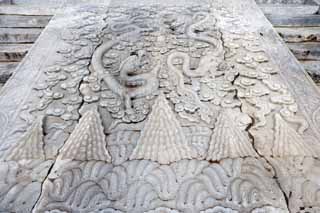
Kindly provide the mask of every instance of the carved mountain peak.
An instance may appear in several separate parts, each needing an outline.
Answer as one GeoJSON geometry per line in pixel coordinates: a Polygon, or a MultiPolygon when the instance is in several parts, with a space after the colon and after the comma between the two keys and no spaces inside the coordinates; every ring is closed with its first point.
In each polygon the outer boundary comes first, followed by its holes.
{"type": "Polygon", "coordinates": [[[236,125],[234,121],[229,114],[232,112],[229,110],[223,110],[220,114],[217,119],[213,133],[209,144],[209,148],[206,160],[218,161],[223,159],[228,158],[249,157],[247,156],[255,157],[258,155],[253,148],[251,143],[248,137],[240,127],[236,125]]]}
{"type": "Polygon", "coordinates": [[[8,153],[5,157],[5,160],[7,161],[14,160],[12,161],[26,160],[37,159],[41,160],[45,160],[43,137],[43,130],[42,126],[43,124],[43,120],[42,118],[35,121],[18,143],[11,148],[8,153]]]}
{"type": "Polygon", "coordinates": [[[182,128],[179,122],[174,113],[170,107],[168,102],[163,94],[160,94],[154,103],[152,111],[149,116],[142,131],[136,147],[135,148],[130,158],[131,159],[143,159],[155,161],[161,164],[168,164],[184,159],[191,159],[197,155],[196,151],[189,145],[182,128]]]}
{"type": "Polygon", "coordinates": [[[111,157],[109,153],[106,148],[106,138],[104,134],[103,128],[99,113],[95,110],[88,110],[83,116],[75,128],[67,141],[63,147],[60,154],[61,159],[69,159],[83,161],[93,160],[111,162],[111,157]]]}
{"type": "Polygon", "coordinates": [[[313,150],[308,143],[304,141],[302,137],[297,133],[295,129],[294,129],[289,125],[283,119],[280,114],[275,114],[275,128],[274,143],[272,149],[272,153],[274,157],[297,156],[310,156],[317,157],[317,155],[313,150]]]}

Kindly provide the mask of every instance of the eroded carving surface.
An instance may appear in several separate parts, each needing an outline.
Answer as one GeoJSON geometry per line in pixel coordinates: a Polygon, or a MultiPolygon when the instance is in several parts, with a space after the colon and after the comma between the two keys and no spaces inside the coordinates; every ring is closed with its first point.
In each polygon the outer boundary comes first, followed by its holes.
{"type": "Polygon", "coordinates": [[[219,209],[234,212],[249,212],[257,207],[270,205],[278,209],[285,209],[284,199],[271,174],[264,168],[262,163],[252,157],[247,159],[224,160],[217,164],[211,164],[206,161],[192,160],[184,160],[168,165],[161,165],[152,161],[140,160],[129,161],[119,166],[115,166],[101,162],[93,161],[80,162],[75,160],[67,165],[63,165],[53,172],[54,177],[49,175],[48,181],[45,182],[43,197],[40,201],[37,212],[57,210],[62,211],[79,211],[92,212],[102,209],[110,209],[110,212],[159,212],[215,212],[219,209]]]}
{"type": "Polygon", "coordinates": [[[19,213],[26,212],[30,212],[40,195],[42,184],[46,177],[49,169],[53,162],[50,160],[46,160],[43,148],[43,144],[42,119],[38,119],[28,130],[16,146],[14,146],[6,151],[0,161],[0,212],[15,212],[19,213]]]}
{"type": "MultiPolygon", "coordinates": [[[[181,212],[199,213],[235,212],[319,212],[319,199],[320,178],[318,157],[320,153],[316,137],[318,132],[311,121],[316,119],[317,110],[313,115],[308,115],[280,75],[281,70],[268,54],[262,36],[249,20],[245,10],[251,12],[253,5],[245,0],[246,9],[239,9],[239,3],[222,2],[218,0],[198,2],[192,0],[187,3],[164,4],[112,2],[109,7],[84,7],[73,11],[74,17],[72,23],[59,32],[59,42],[49,64],[44,65],[26,101],[17,111],[17,127],[0,133],[2,140],[0,144],[0,211],[9,212],[120,212],[176,213],[181,212]]],[[[0,123],[6,122],[9,118],[0,113],[0,123]]]]}
{"type": "Polygon", "coordinates": [[[181,126],[176,118],[163,94],[160,95],[155,102],[152,108],[152,112],[149,116],[148,120],[145,124],[144,128],[141,132],[140,137],[134,150],[130,157],[131,160],[136,159],[146,159],[158,162],[161,164],[167,164],[178,161],[184,159],[191,159],[197,157],[197,153],[195,149],[190,145],[185,136],[181,126]]]}
{"type": "Polygon", "coordinates": [[[60,152],[61,159],[79,160],[83,161],[90,160],[102,161],[111,162],[111,157],[106,148],[106,140],[103,129],[99,114],[95,109],[91,111],[87,111],[82,117],[65,144],[62,148],[60,152]]]}
{"type": "MultiPolygon", "coordinates": [[[[215,126],[214,133],[212,134],[208,151],[207,160],[218,161],[222,159],[229,158],[247,157],[249,156],[253,157],[257,157],[257,154],[253,148],[250,140],[243,129],[237,125],[238,124],[233,121],[237,121],[237,117],[232,114],[234,114],[230,110],[226,110],[221,113],[217,119],[215,126]]],[[[250,122],[250,118],[248,118],[250,122]]]]}

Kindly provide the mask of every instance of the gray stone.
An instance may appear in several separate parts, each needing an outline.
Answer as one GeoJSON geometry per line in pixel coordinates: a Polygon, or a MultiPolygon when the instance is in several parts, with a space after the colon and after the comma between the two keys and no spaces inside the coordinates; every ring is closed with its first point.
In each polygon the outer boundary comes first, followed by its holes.
{"type": "Polygon", "coordinates": [[[278,32],[285,42],[291,43],[308,42],[320,42],[320,27],[295,27],[291,28],[283,27],[280,27],[276,28],[277,31],[278,32]]]}
{"type": "Polygon", "coordinates": [[[320,83],[320,61],[302,61],[301,63],[305,69],[310,75],[315,82],[319,85],[320,83]]]}
{"type": "Polygon", "coordinates": [[[17,28],[22,27],[27,28],[29,27],[30,28],[45,27],[50,20],[51,18],[51,16],[45,16],[39,17],[20,15],[0,15],[0,27],[3,28],[9,28],[7,27],[17,28]]]}
{"type": "Polygon", "coordinates": [[[294,26],[299,27],[319,27],[320,25],[320,16],[318,15],[312,15],[296,16],[293,14],[292,16],[280,15],[266,15],[269,21],[276,27],[290,27],[294,26]]]}
{"type": "Polygon", "coordinates": [[[22,60],[30,48],[31,48],[32,44],[0,44],[0,61],[3,62],[18,62],[22,60]]]}
{"type": "Polygon", "coordinates": [[[0,28],[0,43],[34,43],[42,31],[44,29],[34,28],[0,28]]]}
{"type": "Polygon", "coordinates": [[[309,15],[316,14],[317,13],[319,9],[319,5],[315,4],[260,4],[259,6],[265,14],[279,16],[283,15],[286,16],[293,16],[291,15],[298,16],[309,15]]]}
{"type": "Polygon", "coordinates": [[[0,4],[11,4],[12,2],[12,0],[0,0],[0,4]]]}
{"type": "Polygon", "coordinates": [[[20,63],[16,62],[7,62],[3,63],[0,63],[0,83],[4,83],[10,78],[13,73],[15,69],[18,65],[20,63]]]}
{"type": "Polygon", "coordinates": [[[149,212],[170,213],[249,212],[318,212],[319,201],[317,194],[320,188],[319,178],[320,98],[319,91],[260,10],[253,0],[190,0],[164,1],[142,0],[115,0],[104,4],[100,2],[66,8],[65,12],[54,17],[0,93],[0,212],[149,212]]]}
{"type": "Polygon", "coordinates": [[[289,43],[287,44],[290,49],[299,61],[300,60],[316,60],[320,61],[320,43],[318,42],[308,42],[304,43],[289,43]]]}

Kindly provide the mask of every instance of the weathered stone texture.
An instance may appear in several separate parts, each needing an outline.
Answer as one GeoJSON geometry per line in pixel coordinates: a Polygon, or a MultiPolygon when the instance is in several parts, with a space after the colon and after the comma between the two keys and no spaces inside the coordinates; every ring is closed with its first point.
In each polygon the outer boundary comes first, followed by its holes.
{"type": "Polygon", "coordinates": [[[320,188],[318,167],[320,128],[320,92],[282,41],[253,0],[205,0],[150,1],[142,0],[131,1],[115,0],[107,4],[91,4],[68,9],[64,14],[55,16],[6,85],[0,93],[0,211],[7,212],[162,212],[208,213],[213,212],[317,212],[320,207],[318,193],[320,188]]]}

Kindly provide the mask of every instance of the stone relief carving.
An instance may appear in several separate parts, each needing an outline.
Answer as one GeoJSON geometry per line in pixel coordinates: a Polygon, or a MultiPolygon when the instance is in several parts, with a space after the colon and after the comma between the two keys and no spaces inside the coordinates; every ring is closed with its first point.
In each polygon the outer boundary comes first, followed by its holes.
{"type": "MultiPolygon", "coordinates": [[[[244,26],[241,30],[241,25],[236,27],[233,22],[235,18],[230,18],[230,22],[226,19],[223,26],[223,33],[224,44],[232,54],[226,54],[226,61],[232,64],[237,71],[239,76],[235,79],[234,84],[236,86],[237,96],[241,102],[241,110],[254,119],[254,124],[249,131],[255,139],[255,146],[260,155],[267,156],[278,156],[274,151],[281,145],[278,143],[285,143],[282,139],[279,142],[277,133],[281,131],[279,123],[280,118],[284,122],[283,125],[288,125],[285,129],[291,129],[295,126],[293,130],[297,136],[303,140],[302,149],[308,149],[311,145],[303,136],[309,126],[306,120],[301,116],[296,102],[286,86],[280,82],[279,74],[279,68],[272,63],[262,47],[259,35],[252,33],[247,33],[244,26]],[[274,135],[271,137],[264,134],[269,134],[274,135]]],[[[314,151],[312,156],[318,156],[318,151],[314,151]]],[[[220,11],[222,18],[224,13],[220,11]]],[[[295,156],[294,152],[290,153],[295,156]]],[[[309,152],[306,156],[310,156],[309,152]]]]}
{"type": "Polygon", "coordinates": [[[20,142],[18,142],[16,146],[14,146],[10,149],[4,154],[2,159],[5,161],[9,161],[30,160],[37,160],[35,159],[41,160],[45,160],[45,154],[43,148],[44,145],[43,140],[43,130],[42,128],[43,124],[42,119],[37,120],[39,121],[34,122],[34,123],[22,138],[20,142]]]}
{"type": "Polygon", "coordinates": [[[89,161],[83,162],[75,161],[59,169],[59,174],[45,183],[43,196],[37,209],[38,212],[55,210],[64,211],[96,211],[100,209],[106,209],[112,212],[139,212],[158,211],[165,208],[164,212],[208,212],[223,209],[236,212],[250,211],[260,205],[271,205],[279,209],[283,208],[283,198],[272,177],[258,160],[251,158],[243,160],[224,160],[219,164],[210,164],[206,161],[184,160],[168,165],[163,165],[150,161],[143,160],[139,161],[130,161],[115,167],[109,164],[97,161],[89,161]]]}
{"type": "MultiPolygon", "coordinates": [[[[31,212],[39,198],[42,190],[42,185],[54,163],[58,151],[67,139],[79,117],[78,109],[82,103],[82,98],[78,89],[80,83],[83,77],[89,74],[88,67],[94,47],[99,41],[98,37],[92,37],[92,35],[96,36],[101,29],[98,23],[103,18],[95,13],[98,11],[91,11],[85,10],[80,15],[75,10],[75,19],[61,34],[61,38],[60,45],[51,52],[53,61],[49,64],[45,61],[30,88],[24,89],[19,86],[15,87],[23,94],[26,91],[32,90],[23,97],[16,98],[16,95],[12,95],[12,99],[19,101],[27,98],[27,103],[21,103],[25,106],[21,107],[18,102],[13,108],[15,110],[13,114],[7,114],[12,119],[5,124],[3,130],[0,134],[7,133],[2,135],[0,146],[0,192],[0,212],[31,212]],[[16,125],[12,129],[6,130],[11,124],[16,122],[16,125]]],[[[5,110],[7,108],[3,105],[1,109],[5,110]]],[[[34,69],[32,65],[29,69],[34,69]]],[[[25,80],[20,80],[20,83],[25,80]]]]}
{"type": "MultiPolygon", "coordinates": [[[[233,70],[231,64],[224,64],[225,54],[221,32],[215,28],[215,19],[206,11],[197,12],[191,16],[186,16],[189,21],[185,23],[177,17],[175,9],[163,14],[155,13],[156,8],[148,8],[150,17],[155,18],[157,14],[163,21],[167,35],[155,32],[154,28],[162,28],[151,21],[151,27],[141,27],[140,17],[146,25],[150,24],[141,11],[135,9],[137,15],[133,18],[125,17],[130,21],[120,21],[119,16],[110,20],[110,26],[103,42],[95,51],[91,63],[91,73],[79,88],[89,106],[98,102],[100,108],[106,108],[113,121],[107,125],[107,142],[113,164],[81,158],[64,163],[64,151],[69,143],[64,146],[54,167],[54,171],[45,183],[45,192],[36,207],[37,211],[50,211],[58,208],[61,211],[94,211],[98,209],[107,209],[111,212],[145,212],[149,211],[186,212],[245,211],[259,211],[257,207],[262,203],[276,209],[284,209],[283,200],[276,204],[275,200],[282,196],[274,190],[265,189],[275,184],[257,184],[259,179],[251,180],[247,174],[240,178],[241,171],[250,171],[240,169],[241,157],[258,156],[244,130],[253,122],[250,117],[240,111],[241,101],[234,98],[237,91],[233,84],[238,73],[233,70]],[[250,185],[261,193],[258,198],[243,197],[236,194],[242,190],[250,190],[250,185]],[[229,170],[221,164],[211,164],[200,159],[234,163],[234,169],[229,170]],[[84,204],[81,197],[69,200],[86,188],[88,198],[84,204]],[[79,182],[71,181],[75,178],[69,171],[74,169],[81,171],[79,182]],[[75,183],[67,190],[55,184],[66,181],[75,183]],[[132,115],[139,115],[139,103],[144,104],[143,116],[137,119],[132,115]],[[223,148],[220,153],[213,143],[223,143],[223,148]],[[233,133],[224,133],[235,118],[237,122],[229,129],[233,133]],[[182,165],[191,166],[181,170],[185,174],[180,177],[179,169],[182,165]],[[94,170],[102,174],[91,175],[94,170]],[[236,188],[246,183],[244,189],[236,188]],[[65,198],[61,200],[55,198],[60,196],[65,198]],[[198,173],[193,171],[200,166],[198,173]],[[182,160],[196,158],[200,160],[182,160]],[[228,134],[229,138],[221,139],[228,134]],[[158,50],[158,45],[164,49],[158,50]],[[195,197],[185,197],[190,194],[195,197]],[[184,35],[183,28],[187,29],[184,35]],[[129,35],[133,37],[130,42],[129,35]]],[[[132,10],[113,8],[114,11],[120,10],[126,16],[132,14],[132,10]]],[[[263,180],[272,182],[272,175],[266,175],[263,180]]],[[[245,160],[260,165],[253,157],[245,160]]],[[[264,167],[260,166],[264,174],[268,174],[264,167]]],[[[189,10],[180,7],[179,12],[189,10]]],[[[68,141],[72,141],[72,133],[68,141]]]]}
{"type": "MultiPolygon", "coordinates": [[[[233,123],[238,120],[234,116],[235,113],[229,110],[226,110],[221,113],[217,119],[214,131],[211,137],[210,143],[206,160],[218,161],[222,159],[229,158],[249,157],[249,156],[253,157],[257,157],[256,151],[253,148],[251,142],[249,138],[241,127],[236,124],[238,123],[233,123]]],[[[251,121],[249,117],[245,118],[242,118],[243,121],[247,120],[250,124],[251,121]]]]}
{"type": "Polygon", "coordinates": [[[121,97],[124,101],[126,110],[131,110],[132,106],[131,99],[134,98],[144,97],[154,92],[158,89],[158,85],[157,74],[160,68],[160,63],[156,64],[154,68],[148,73],[137,74],[146,62],[142,61],[143,56],[145,53],[141,50],[136,53],[134,52],[127,58],[121,63],[119,70],[120,75],[119,76],[120,78],[119,82],[109,73],[103,73],[104,68],[102,64],[102,60],[103,54],[109,50],[114,44],[105,44],[97,49],[93,56],[92,66],[95,71],[99,73],[99,78],[103,79],[107,84],[111,90],[113,92],[121,97]]]}
{"type": "Polygon", "coordinates": [[[29,160],[25,160],[17,162],[15,161],[0,162],[0,179],[1,177],[0,186],[0,212],[31,212],[40,195],[42,184],[53,161],[29,160]]]}
{"type": "Polygon", "coordinates": [[[144,128],[141,132],[136,146],[130,158],[131,160],[136,159],[146,159],[158,162],[161,164],[167,164],[178,161],[184,159],[191,159],[197,157],[197,153],[195,149],[189,144],[179,123],[167,102],[163,94],[160,95],[155,102],[152,108],[152,111],[146,123],[144,128]],[[154,139],[151,142],[150,138],[154,139]]]}
{"type": "Polygon", "coordinates": [[[298,156],[300,157],[274,158],[270,158],[268,159],[272,165],[275,169],[277,178],[280,183],[281,187],[289,201],[288,204],[290,211],[295,212],[319,212],[319,199],[318,195],[320,187],[319,182],[319,160],[311,157],[304,157],[298,156]]]}
{"type": "MultiPolygon", "coordinates": [[[[0,210],[10,212],[163,212],[240,212],[317,212],[319,205],[317,194],[320,188],[318,165],[319,150],[310,134],[310,124],[293,96],[280,77],[280,69],[273,62],[263,48],[261,37],[257,32],[249,32],[241,16],[227,8],[208,3],[170,6],[158,5],[122,6],[111,6],[107,8],[86,8],[68,29],[61,33],[60,38],[63,42],[56,51],[57,59],[54,64],[46,66],[33,88],[34,96],[19,115],[24,122],[22,130],[26,130],[26,124],[33,124],[20,138],[18,134],[0,146],[0,210]]],[[[8,120],[0,113],[0,120],[8,120]]]]}
{"type": "Polygon", "coordinates": [[[312,156],[317,157],[316,153],[312,148],[307,145],[309,144],[305,144],[302,138],[296,131],[286,124],[287,123],[283,120],[279,114],[275,114],[275,134],[274,143],[272,151],[272,155],[277,157],[298,156],[312,156]]]}
{"type": "Polygon", "coordinates": [[[42,183],[46,177],[50,167],[54,162],[51,160],[47,160],[43,149],[43,139],[42,118],[35,121],[18,143],[14,146],[7,150],[0,160],[0,212],[31,212],[34,205],[37,201],[41,191],[42,183]]]}
{"type": "Polygon", "coordinates": [[[80,161],[91,160],[111,162],[111,157],[106,148],[106,141],[100,117],[97,111],[93,110],[94,111],[87,111],[82,117],[65,144],[62,148],[60,152],[61,159],[82,160],[80,161]]]}

